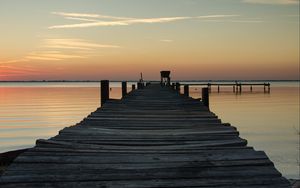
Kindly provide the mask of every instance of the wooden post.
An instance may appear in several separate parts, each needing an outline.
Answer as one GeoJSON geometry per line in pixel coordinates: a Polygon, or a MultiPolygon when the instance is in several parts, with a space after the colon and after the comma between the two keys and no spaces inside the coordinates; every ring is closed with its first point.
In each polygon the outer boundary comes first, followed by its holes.
{"type": "Polygon", "coordinates": [[[235,92],[235,85],[233,85],[233,92],[235,92]]]}
{"type": "Polygon", "coordinates": [[[180,92],[180,83],[178,81],[176,84],[176,90],[179,94],[180,92]]]}
{"type": "Polygon", "coordinates": [[[220,91],[220,86],[218,84],[218,94],[220,91]]]}
{"type": "Polygon", "coordinates": [[[268,83],[268,93],[270,93],[270,83],[268,83]]]}
{"type": "Polygon", "coordinates": [[[253,91],[252,84],[250,87],[250,91],[252,92],[253,91]]]}
{"type": "Polygon", "coordinates": [[[184,85],[184,96],[190,97],[189,96],[189,85],[184,85]]]}
{"type": "Polygon", "coordinates": [[[142,82],[138,82],[137,85],[137,89],[143,89],[143,83],[142,82]]]}
{"type": "Polygon", "coordinates": [[[241,94],[242,90],[242,84],[239,84],[239,91],[241,94]]]}
{"type": "Polygon", "coordinates": [[[132,91],[136,89],[136,85],[134,84],[132,84],[132,91]]]}
{"type": "Polygon", "coordinates": [[[101,80],[101,107],[108,99],[109,101],[109,80],[101,80]]]}
{"type": "Polygon", "coordinates": [[[171,83],[173,84],[171,86],[174,91],[175,89],[175,83],[171,83]]]}
{"type": "Polygon", "coordinates": [[[264,92],[266,92],[266,84],[264,82],[264,92]]]}
{"type": "Polygon", "coordinates": [[[122,98],[124,98],[127,94],[127,83],[128,82],[124,81],[122,83],[122,98]]]}
{"type": "Polygon", "coordinates": [[[205,106],[209,108],[209,88],[202,88],[202,101],[204,105],[205,106]]]}

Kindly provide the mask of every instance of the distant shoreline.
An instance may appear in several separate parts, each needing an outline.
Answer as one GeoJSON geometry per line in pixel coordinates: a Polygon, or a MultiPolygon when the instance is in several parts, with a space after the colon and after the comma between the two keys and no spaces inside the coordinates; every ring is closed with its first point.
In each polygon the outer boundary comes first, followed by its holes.
{"type": "MultiPolygon", "coordinates": [[[[26,81],[18,80],[12,81],[14,80],[9,81],[0,81],[0,83],[40,83],[54,83],[60,82],[73,83],[97,83],[101,81],[99,80],[34,80],[26,81]]],[[[237,82],[235,81],[242,82],[300,82],[300,80],[174,80],[171,82],[237,82]]],[[[123,80],[110,80],[110,82],[121,82],[125,80],[123,80]]],[[[126,80],[124,81],[131,82],[139,82],[136,80],[126,80]]],[[[146,81],[155,82],[159,82],[156,80],[148,80],[146,81]]]]}

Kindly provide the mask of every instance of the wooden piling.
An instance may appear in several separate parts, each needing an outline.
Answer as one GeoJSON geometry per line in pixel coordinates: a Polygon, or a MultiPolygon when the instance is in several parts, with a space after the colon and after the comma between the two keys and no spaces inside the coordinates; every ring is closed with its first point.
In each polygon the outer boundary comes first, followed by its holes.
{"type": "Polygon", "coordinates": [[[220,91],[220,86],[218,84],[218,94],[220,91]]]}
{"type": "Polygon", "coordinates": [[[176,90],[179,94],[180,92],[180,83],[178,82],[176,82],[176,90]]]}
{"type": "Polygon", "coordinates": [[[189,97],[189,85],[185,84],[187,85],[184,85],[184,96],[189,97]]]}
{"type": "Polygon", "coordinates": [[[253,91],[252,84],[250,87],[250,91],[252,92],[253,91]]]}
{"type": "Polygon", "coordinates": [[[136,89],[136,85],[134,84],[132,84],[132,91],[136,89]]]}
{"type": "Polygon", "coordinates": [[[103,105],[108,99],[109,101],[109,80],[101,80],[101,105],[103,105]]]}
{"type": "Polygon", "coordinates": [[[202,88],[202,99],[203,105],[209,108],[209,88],[202,88]]]}
{"type": "Polygon", "coordinates": [[[127,94],[127,83],[128,82],[124,81],[122,83],[122,98],[126,96],[127,94]]]}
{"type": "Polygon", "coordinates": [[[175,89],[175,83],[172,83],[171,87],[174,91],[175,89]]]}

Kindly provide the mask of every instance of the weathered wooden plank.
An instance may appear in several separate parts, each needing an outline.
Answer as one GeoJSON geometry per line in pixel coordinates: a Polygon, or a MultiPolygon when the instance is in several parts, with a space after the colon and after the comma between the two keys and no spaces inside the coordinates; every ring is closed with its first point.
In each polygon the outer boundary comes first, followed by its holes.
{"type": "Polygon", "coordinates": [[[203,141],[202,143],[196,144],[184,144],[170,145],[150,146],[144,146],[126,145],[122,145],[102,144],[88,144],[76,143],[60,141],[47,140],[39,139],[36,144],[37,146],[44,147],[64,147],[83,148],[87,148],[108,149],[141,149],[145,148],[150,149],[159,149],[157,148],[166,149],[177,149],[192,148],[197,149],[195,148],[206,147],[210,147],[229,146],[245,146],[247,143],[247,141],[243,139],[238,139],[215,141],[203,141]]]}
{"type": "MultiPolygon", "coordinates": [[[[198,149],[191,148],[167,149],[158,148],[154,150],[153,149],[143,148],[138,150],[134,149],[103,149],[81,148],[67,148],[55,147],[47,148],[35,146],[35,147],[30,149],[29,151],[38,152],[53,152],[57,153],[61,152],[74,153],[81,153],[81,156],[82,155],[86,153],[108,153],[106,154],[115,153],[137,153],[142,154],[151,153],[162,154],[160,153],[167,154],[187,153],[186,154],[192,153],[201,155],[201,153],[206,152],[210,152],[223,151],[227,153],[234,152],[241,150],[250,150],[254,152],[253,147],[245,146],[223,147],[206,147],[196,148],[198,149]]],[[[28,154],[27,153],[27,152],[23,154],[24,155],[28,154]]]]}
{"type": "Polygon", "coordinates": [[[139,180],[125,180],[103,181],[96,180],[94,181],[86,181],[52,182],[28,183],[11,184],[7,184],[3,185],[3,188],[28,187],[38,188],[41,187],[96,187],[117,188],[123,187],[126,188],[147,188],[151,187],[155,188],[159,187],[172,188],[179,187],[183,188],[192,187],[223,187],[230,188],[234,187],[257,188],[264,188],[285,187],[289,187],[289,184],[287,180],[283,178],[277,178],[261,177],[251,178],[246,177],[242,178],[205,178],[187,179],[161,179],[139,180]]]}
{"type": "Polygon", "coordinates": [[[280,177],[281,175],[275,168],[271,168],[268,166],[249,166],[243,167],[237,166],[233,166],[229,168],[225,167],[204,168],[189,168],[183,167],[177,168],[155,169],[127,169],[123,170],[117,169],[106,169],[86,170],[74,171],[70,172],[62,170],[63,171],[54,171],[48,174],[46,169],[43,174],[39,171],[33,171],[29,174],[25,174],[7,175],[2,177],[2,181],[9,182],[47,182],[70,181],[96,181],[103,180],[101,181],[110,180],[131,180],[154,179],[183,178],[216,178],[216,179],[224,177],[227,178],[234,178],[255,177],[259,176],[268,177],[280,177]]]}
{"type": "Polygon", "coordinates": [[[148,169],[167,168],[171,168],[178,167],[182,166],[192,168],[192,167],[196,168],[209,167],[220,167],[243,166],[268,166],[274,164],[268,159],[258,159],[250,160],[244,159],[246,160],[230,160],[220,161],[200,162],[201,161],[186,162],[182,161],[178,162],[166,162],[144,163],[101,163],[103,164],[95,163],[69,163],[59,164],[53,163],[50,165],[47,163],[14,163],[6,173],[16,173],[14,171],[18,171],[18,173],[23,174],[30,171],[43,171],[46,169],[50,171],[61,170],[71,171],[81,169],[91,169],[89,170],[105,169],[109,168],[114,169],[148,169]]]}

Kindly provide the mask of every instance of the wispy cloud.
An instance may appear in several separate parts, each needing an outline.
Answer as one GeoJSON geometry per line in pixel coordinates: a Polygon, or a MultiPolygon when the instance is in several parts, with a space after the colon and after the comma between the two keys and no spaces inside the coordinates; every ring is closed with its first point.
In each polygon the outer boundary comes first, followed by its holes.
{"type": "Polygon", "coordinates": [[[25,58],[26,59],[34,60],[53,61],[58,61],[67,59],[82,58],[87,58],[95,52],[95,50],[102,48],[120,48],[120,46],[116,45],[101,44],[95,43],[90,42],[85,40],[72,38],[49,38],[43,40],[43,43],[40,50],[28,54],[25,58]]]}
{"type": "Polygon", "coordinates": [[[288,5],[299,4],[299,0],[243,0],[242,2],[246,3],[261,4],[273,4],[284,5],[288,5]]]}
{"type": "Polygon", "coordinates": [[[159,41],[164,42],[168,43],[173,42],[173,40],[167,39],[162,39],[159,41]]]}
{"type": "Polygon", "coordinates": [[[26,59],[37,60],[55,61],[66,59],[77,58],[86,58],[83,56],[77,55],[73,55],[65,54],[61,52],[57,51],[44,51],[40,52],[33,52],[29,54],[25,57],[26,59]]]}
{"type": "Polygon", "coordinates": [[[235,23],[263,23],[266,21],[256,19],[254,20],[205,20],[205,22],[218,22],[222,23],[226,22],[235,23]]]}
{"type": "Polygon", "coordinates": [[[116,45],[100,44],[88,42],[88,41],[80,39],[73,39],[69,38],[69,39],[60,38],[56,38],[54,39],[45,39],[44,42],[44,47],[51,48],[55,48],[70,49],[89,50],[91,50],[97,48],[120,48],[120,46],[116,45]]]}
{"type": "Polygon", "coordinates": [[[74,17],[65,17],[65,19],[74,20],[81,21],[92,22],[96,22],[99,20],[93,19],[84,18],[74,17]]]}
{"type": "Polygon", "coordinates": [[[31,75],[41,74],[44,73],[36,69],[29,67],[16,66],[6,65],[0,65],[0,77],[3,78],[8,78],[17,76],[26,75],[30,74],[31,75]]]}
{"type": "Polygon", "coordinates": [[[224,18],[233,17],[237,17],[241,15],[237,15],[233,14],[231,15],[211,15],[197,16],[196,18],[204,19],[211,18],[224,18]]]}
{"type": "Polygon", "coordinates": [[[0,65],[9,64],[17,63],[22,62],[26,62],[30,60],[22,58],[21,59],[17,59],[2,61],[1,60],[0,65]]]}
{"type": "Polygon", "coordinates": [[[9,64],[40,60],[45,61],[59,61],[69,59],[88,58],[96,54],[98,54],[98,50],[104,48],[113,49],[117,48],[121,48],[120,46],[116,45],[102,44],[90,42],[86,40],[73,38],[48,38],[42,40],[42,45],[36,50],[24,56],[23,58],[11,60],[1,61],[0,64],[2,66],[9,64]]]}
{"type": "Polygon", "coordinates": [[[100,21],[100,20],[93,22],[92,23],[90,19],[89,22],[80,23],[76,24],[72,24],[60,25],[50,26],[49,29],[69,28],[83,28],[87,27],[106,26],[126,26],[134,24],[151,23],[161,23],[172,22],[176,21],[181,20],[191,19],[191,17],[166,17],[162,18],[154,18],[136,19],[121,20],[115,21],[100,21]]]}
{"type": "Polygon", "coordinates": [[[70,28],[83,28],[87,27],[106,26],[126,26],[134,24],[143,24],[164,23],[173,22],[182,20],[197,19],[206,19],[219,18],[219,19],[231,17],[236,17],[240,15],[234,15],[236,14],[224,15],[220,14],[214,15],[206,15],[193,17],[185,16],[170,17],[148,18],[140,18],[120,17],[107,15],[93,14],[70,13],[62,12],[53,12],[53,14],[57,15],[62,16],[66,19],[70,19],[80,21],[84,21],[81,23],[70,24],[58,25],[50,26],[49,29],[70,28]],[[102,20],[105,19],[107,20],[102,20]]]}
{"type": "Polygon", "coordinates": [[[52,12],[52,14],[59,15],[65,17],[71,17],[88,18],[103,18],[108,19],[123,20],[134,19],[136,18],[124,17],[111,16],[107,15],[93,14],[76,13],[72,13],[60,12],[52,12]]]}

